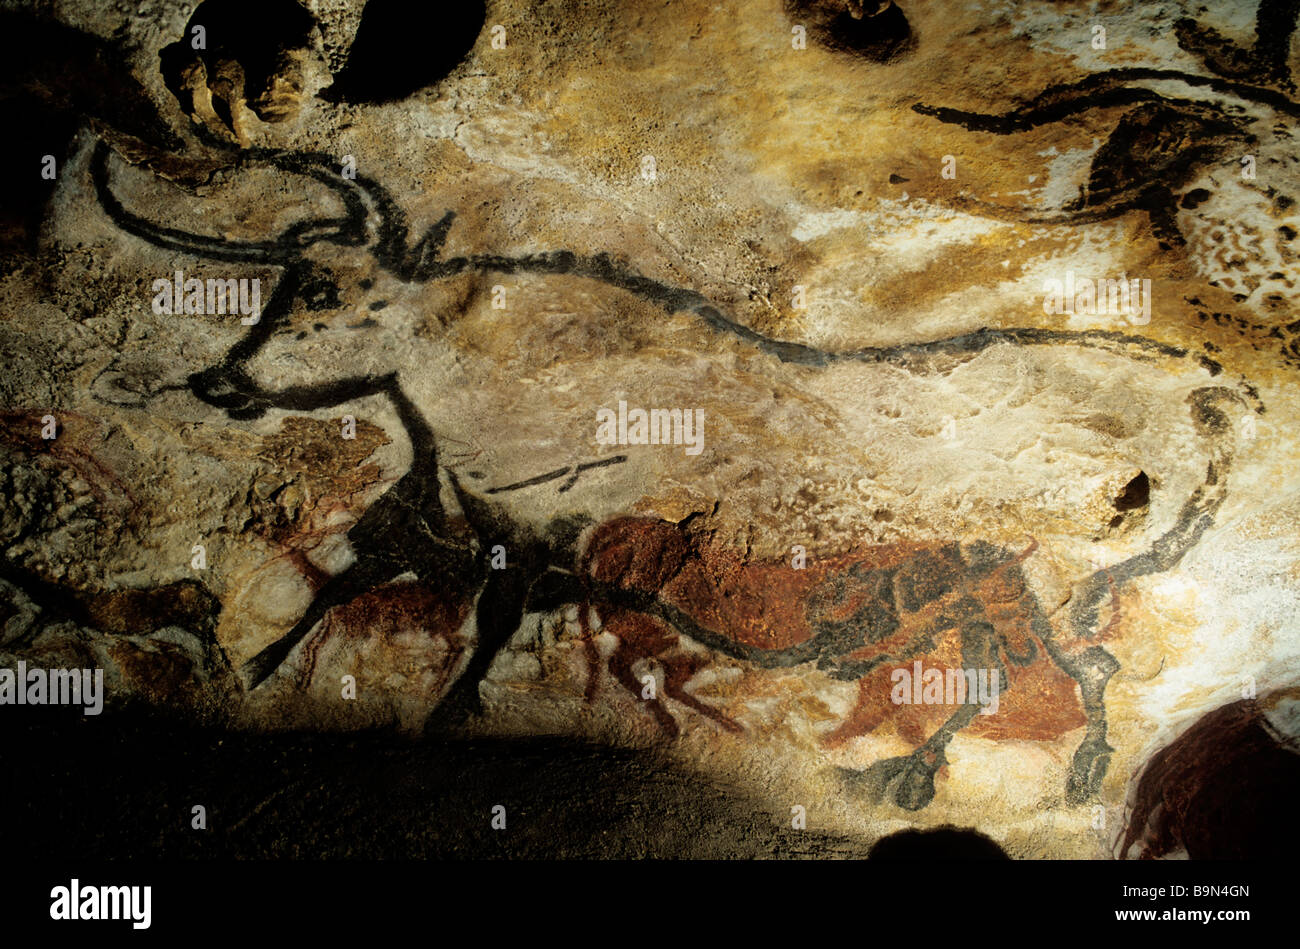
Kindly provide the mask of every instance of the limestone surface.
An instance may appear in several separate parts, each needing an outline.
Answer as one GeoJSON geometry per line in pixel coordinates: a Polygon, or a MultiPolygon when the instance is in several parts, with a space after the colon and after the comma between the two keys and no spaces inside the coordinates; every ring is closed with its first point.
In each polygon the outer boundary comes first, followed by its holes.
{"type": "Polygon", "coordinates": [[[735,787],[777,825],[863,842],[943,824],[978,829],[1014,858],[1217,855],[1209,808],[1178,807],[1178,788],[1219,788],[1218,769],[1268,762],[1266,786],[1293,778],[1300,690],[1300,405],[1300,309],[1295,4],[794,0],[500,0],[444,6],[351,0],[5,4],[0,110],[25,150],[7,180],[0,234],[0,667],[104,669],[105,713],[143,705],[241,733],[392,731],[410,742],[560,736],[656,754],[735,787]]]}

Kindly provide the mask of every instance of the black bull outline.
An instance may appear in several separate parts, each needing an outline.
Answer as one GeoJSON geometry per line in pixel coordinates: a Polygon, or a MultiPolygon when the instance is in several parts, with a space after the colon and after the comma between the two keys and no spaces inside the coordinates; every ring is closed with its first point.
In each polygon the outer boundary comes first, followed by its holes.
{"type": "MultiPolygon", "coordinates": [[[[317,240],[353,248],[367,245],[367,220],[377,216],[377,236],[366,250],[380,266],[406,283],[421,283],[465,273],[560,274],[600,281],[675,313],[693,313],[718,335],[734,338],[785,363],[814,368],[847,362],[895,364],[912,372],[934,372],[943,361],[976,354],[993,346],[1074,345],[1145,361],[1194,360],[1212,377],[1222,370],[1211,358],[1158,340],[1103,330],[1068,331],[1039,328],[990,328],[925,342],[833,352],[765,336],[726,316],[700,293],[645,277],[604,254],[585,256],[562,251],[513,256],[485,254],[444,258],[439,255],[456,214],[450,210],[412,247],[404,214],[382,185],[360,174],[345,180],[329,155],[256,149],[244,152],[240,163],[262,162],[321,181],[343,202],[344,215],[300,221],[272,240],[231,241],[155,225],[125,208],[110,188],[109,147],[99,140],[91,156],[91,174],[100,205],[121,229],[161,248],[221,261],[278,266],[284,268],[258,322],[217,363],[187,378],[193,396],[237,419],[255,419],[271,409],[309,411],[377,395],[390,401],[414,450],[410,469],[372,505],[347,534],[357,559],[322,586],[295,627],[247,663],[249,689],[263,682],[331,609],[406,572],[475,590],[476,649],[430,722],[455,723],[481,708],[478,687],[496,654],[514,635],[525,611],[579,601],[592,593],[654,613],[705,646],[768,669],[815,660],[842,677],[865,671],[829,655],[842,656],[863,638],[823,629],[812,640],[786,650],[762,650],[744,646],[699,624],[664,602],[573,574],[580,524],[559,524],[548,537],[524,537],[488,503],[464,490],[451,469],[443,469],[476,538],[468,544],[449,532],[441,494],[436,437],[431,427],[401,388],[396,372],[272,390],[257,385],[246,364],[283,324],[299,300],[309,307],[320,277],[301,252],[317,240]],[[513,556],[506,569],[488,570],[481,552],[500,542],[510,544],[513,556]]],[[[1193,424],[1212,446],[1203,484],[1185,501],[1173,526],[1142,553],[1090,575],[1076,586],[1069,614],[1071,632],[1082,641],[1096,638],[1100,604],[1115,583],[1173,568],[1212,523],[1225,497],[1231,426],[1220,405],[1242,399],[1226,387],[1206,387],[1191,394],[1193,424]]],[[[1077,804],[1096,794],[1109,762],[1104,691],[1120,664],[1100,644],[1067,653],[1035,600],[1032,623],[1050,658],[1079,684],[1087,721],[1087,732],[1075,754],[1067,782],[1067,799],[1077,804]]],[[[956,713],[913,755],[879,762],[862,774],[910,810],[927,805],[946,744],[976,711],[973,705],[956,713]]],[[[975,665],[1001,667],[996,640],[977,609],[950,618],[962,629],[963,654],[975,665]]],[[[988,564],[1005,563],[1010,556],[985,544],[988,564]]]]}

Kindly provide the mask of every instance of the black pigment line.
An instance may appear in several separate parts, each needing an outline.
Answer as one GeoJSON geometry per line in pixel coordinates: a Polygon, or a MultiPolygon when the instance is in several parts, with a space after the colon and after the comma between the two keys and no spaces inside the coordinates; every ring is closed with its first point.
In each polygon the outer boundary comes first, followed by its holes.
{"type": "Polygon", "coordinates": [[[563,494],[576,483],[580,474],[584,471],[613,465],[626,461],[626,455],[619,455],[609,458],[567,467],[504,486],[491,488],[486,490],[486,494],[496,494],[523,489],[552,481],[572,471],[572,475],[558,491],[563,494]]]}
{"type": "MultiPolygon", "coordinates": [[[[382,186],[360,175],[353,181],[339,180],[365,189],[381,214],[380,239],[370,251],[384,267],[421,282],[469,271],[509,274],[530,273],[578,276],[603,282],[663,307],[668,312],[693,312],[715,331],[727,334],[789,364],[822,367],[838,362],[889,363],[913,369],[924,369],[932,356],[974,354],[997,344],[1036,345],[1069,344],[1129,355],[1128,350],[1175,358],[1188,357],[1187,349],[1143,337],[1102,330],[1069,331],[1038,328],[985,328],[943,339],[885,347],[866,347],[844,351],[828,351],[797,342],[772,339],[726,316],[698,292],[662,283],[616,263],[607,253],[584,257],[567,250],[512,257],[492,254],[436,260],[426,259],[431,248],[440,247],[455,215],[450,211],[417,246],[424,267],[414,268],[404,247],[408,233],[403,213],[382,186]]],[[[177,246],[172,230],[150,231],[147,223],[124,210],[107,185],[106,145],[101,142],[96,149],[95,171],[101,199],[110,215],[128,214],[129,232],[168,248],[207,256],[209,237],[192,247],[177,246]]],[[[304,272],[292,266],[288,267],[289,285],[269,302],[264,317],[228,354],[223,364],[230,368],[247,360],[271,336],[278,317],[289,309],[278,307],[279,299],[297,292],[304,272]]],[[[339,231],[348,236],[364,230],[364,219],[335,231],[313,228],[310,221],[296,225],[290,245],[298,249],[299,234],[312,234],[314,239],[334,241],[339,231]]],[[[299,168],[307,158],[276,156],[277,163],[299,168]]],[[[334,395],[322,388],[321,408],[331,404],[334,395]]],[[[280,246],[282,242],[259,242],[255,247],[280,246]]],[[[259,397],[274,404],[272,393],[262,392],[259,397]]],[[[250,391],[245,379],[236,379],[243,391],[250,391]]],[[[326,160],[326,156],[309,156],[316,160],[326,160]]],[[[328,219],[330,227],[339,219],[328,219]]],[[[350,206],[363,207],[358,200],[350,206]]]]}
{"type": "MultiPolygon", "coordinates": [[[[354,377],[273,391],[262,388],[248,375],[247,363],[288,319],[298,299],[305,299],[312,271],[301,251],[318,240],[347,247],[365,244],[369,215],[378,216],[377,238],[367,251],[380,265],[406,282],[421,283],[467,272],[566,275],[603,282],[672,312],[692,313],[711,329],[789,364],[817,368],[844,362],[897,365],[914,372],[937,371],[938,359],[971,355],[998,345],[1070,345],[1098,349],[1132,359],[1190,359],[1213,376],[1222,370],[1217,362],[1179,346],[1105,330],[1066,331],[1037,328],[981,329],[937,340],[835,351],[768,337],[730,318],[698,292],[648,278],[605,255],[583,256],[567,250],[521,255],[440,256],[456,215],[450,210],[412,247],[404,213],[381,184],[362,175],[343,180],[329,155],[254,150],[239,163],[262,161],[321,181],[341,198],[346,216],[315,218],[295,224],[274,240],[238,242],[157,226],[125,209],[109,188],[108,147],[101,140],[92,156],[92,174],[101,206],[123,230],[163,248],[218,260],[276,265],[285,268],[261,318],[217,364],[190,377],[195,397],[226,410],[231,418],[257,418],[271,408],[313,410],[381,394],[394,406],[415,451],[412,467],[348,532],[357,559],[351,567],[327,582],[291,632],[268,646],[249,665],[253,686],[271,674],[329,610],[403,573],[477,590],[476,617],[480,643],[436,718],[456,720],[478,707],[478,683],[517,627],[531,591],[554,573],[543,550],[527,549],[504,571],[486,571],[480,553],[490,542],[509,540],[513,529],[452,482],[479,544],[476,550],[450,540],[440,495],[435,433],[404,392],[396,374],[354,377]]],[[[861,608],[856,625],[823,619],[808,641],[786,649],[765,650],[735,642],[657,598],[584,580],[585,588],[607,601],[651,613],[707,647],[769,669],[812,662],[840,677],[861,673],[863,663],[842,663],[841,658],[897,624],[899,604],[881,591],[861,608]]],[[[1228,461],[1222,414],[1215,406],[1230,390],[1209,390],[1194,407],[1201,432],[1218,446],[1204,486],[1187,501],[1175,525],[1142,554],[1083,580],[1070,621],[1076,633],[1094,635],[1107,574],[1117,582],[1170,568],[1200,540],[1222,502],[1228,461]]],[[[928,114],[1002,134],[1065,117],[1093,90],[1092,104],[1140,104],[1163,98],[1152,93],[1114,87],[1137,79],[1178,78],[1276,105],[1280,97],[1242,84],[1156,70],[1128,69],[1049,90],[1032,103],[1001,117],[932,109],[928,114]]],[[[1103,689],[1118,664],[1101,646],[1093,646],[1076,655],[1063,651],[1035,599],[1024,606],[1051,659],[1080,684],[1088,726],[1067,778],[1067,795],[1073,803],[1095,794],[1109,761],[1103,689]]],[[[896,784],[898,803],[913,810],[933,797],[933,779],[948,741],[970,718],[956,715],[909,757],[882,761],[874,774],[896,784]]],[[[992,626],[970,596],[954,619],[962,628],[963,653],[989,652],[1000,668],[992,626]]],[[[495,494],[553,481],[573,472],[564,492],[581,471],[625,461],[621,456],[564,468],[486,493],[495,494]]],[[[1022,569],[1002,550],[987,569],[1022,569]]],[[[845,594],[834,586],[817,601],[845,594]]],[[[919,650],[928,641],[923,634],[910,645],[919,650]]]]}
{"type": "Polygon", "coordinates": [[[626,461],[627,456],[619,455],[591,462],[582,463],[575,467],[572,475],[559,489],[559,493],[565,493],[575,486],[581,474],[585,471],[611,466],[626,461]]]}
{"type": "Polygon", "coordinates": [[[576,470],[579,472],[613,465],[626,462],[628,456],[620,454],[607,458],[589,462],[585,462],[578,465],[576,470]]]}
{"type": "Polygon", "coordinates": [[[555,480],[572,470],[570,465],[566,467],[505,486],[487,489],[486,493],[494,494],[518,490],[555,480]]]}
{"type": "Polygon", "coordinates": [[[911,108],[915,111],[970,130],[1003,135],[1026,131],[1045,124],[1056,122],[1090,109],[1157,101],[1185,101],[1169,99],[1151,90],[1125,86],[1134,81],[1173,80],[1199,87],[1207,87],[1220,94],[1258,103],[1293,117],[1300,117],[1300,104],[1277,91],[1221,78],[1146,67],[1131,67],[1094,73],[1074,82],[1051,86],[1026,103],[1000,113],[979,113],[917,103],[911,108]]]}

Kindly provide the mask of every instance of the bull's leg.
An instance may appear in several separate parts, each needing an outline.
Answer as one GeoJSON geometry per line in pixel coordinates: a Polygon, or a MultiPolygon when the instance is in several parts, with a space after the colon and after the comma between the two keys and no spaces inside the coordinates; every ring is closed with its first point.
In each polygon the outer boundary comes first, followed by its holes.
{"type": "Polygon", "coordinates": [[[1086,733],[1074,755],[1066,786],[1066,802],[1075,806],[1091,799],[1099,792],[1101,782],[1107,770],[1113,748],[1106,742],[1107,726],[1104,693],[1110,678],[1120,667],[1119,662],[1101,645],[1093,645],[1076,654],[1066,653],[1051,637],[1044,639],[1048,653],[1056,664],[1079,684],[1086,720],[1086,733]]]}
{"type": "Polygon", "coordinates": [[[704,703],[685,691],[685,685],[693,676],[698,668],[696,663],[690,656],[667,660],[661,660],[664,670],[664,694],[684,705],[717,722],[729,731],[738,732],[742,731],[740,725],[728,716],[714,708],[704,703]]]}
{"type": "MultiPolygon", "coordinates": [[[[935,776],[947,762],[945,750],[955,734],[971,722],[981,709],[973,696],[967,695],[967,701],[937,729],[934,734],[911,754],[877,762],[862,772],[848,771],[846,777],[855,784],[864,785],[877,801],[890,796],[898,806],[908,810],[920,810],[930,803],[935,793],[935,776]]],[[[998,654],[998,637],[994,627],[986,620],[982,607],[969,596],[954,605],[964,618],[960,625],[963,663],[965,669],[987,669],[989,676],[998,675],[1000,688],[1007,683],[1006,673],[998,654]]],[[[957,625],[949,617],[943,617],[935,625],[957,625]]]]}
{"type": "Polygon", "coordinates": [[[935,775],[947,762],[945,750],[954,735],[968,724],[978,712],[978,706],[966,703],[954,714],[923,744],[910,755],[886,759],[875,763],[862,772],[846,770],[848,778],[854,783],[865,785],[877,802],[889,796],[901,808],[914,811],[926,807],[935,795],[935,775]]]}
{"type": "Polygon", "coordinates": [[[347,603],[356,597],[391,579],[399,571],[384,562],[370,559],[360,559],[345,570],[327,580],[317,593],[299,621],[279,639],[267,646],[243,666],[241,673],[249,689],[255,688],[268,678],[286,659],[295,646],[309,634],[331,608],[347,603]]]}
{"type": "Polygon", "coordinates": [[[475,614],[477,637],[473,653],[464,671],[426,722],[426,730],[435,730],[440,726],[453,727],[461,725],[471,716],[481,713],[482,707],[479,687],[496,656],[516,632],[523,617],[525,603],[531,579],[530,572],[525,566],[514,566],[499,570],[490,570],[476,606],[475,614]]]}
{"type": "MultiPolygon", "coordinates": [[[[609,661],[609,668],[612,675],[630,692],[639,698],[641,694],[642,685],[633,672],[632,665],[641,656],[630,649],[621,639],[609,661]]],[[[657,696],[648,701],[649,709],[670,739],[676,738],[679,733],[679,728],[674,718],[663,704],[661,698],[657,696]]]]}

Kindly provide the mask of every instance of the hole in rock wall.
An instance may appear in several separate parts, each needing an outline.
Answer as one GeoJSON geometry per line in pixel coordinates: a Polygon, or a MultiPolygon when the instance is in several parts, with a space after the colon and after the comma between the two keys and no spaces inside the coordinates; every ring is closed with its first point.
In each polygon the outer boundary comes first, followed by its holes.
{"type": "Polygon", "coordinates": [[[903,10],[890,0],[786,0],[786,11],[793,22],[806,24],[813,37],[828,47],[857,54],[874,62],[886,63],[915,46],[911,27],[903,10]]]}
{"type": "Polygon", "coordinates": [[[485,16],[484,4],[478,0],[441,4],[418,5],[401,0],[371,0],[365,7],[360,26],[346,64],[337,76],[333,85],[321,94],[327,99],[357,103],[375,103],[399,100],[444,78],[463,60],[475,43],[483,27],[485,16]]]}

